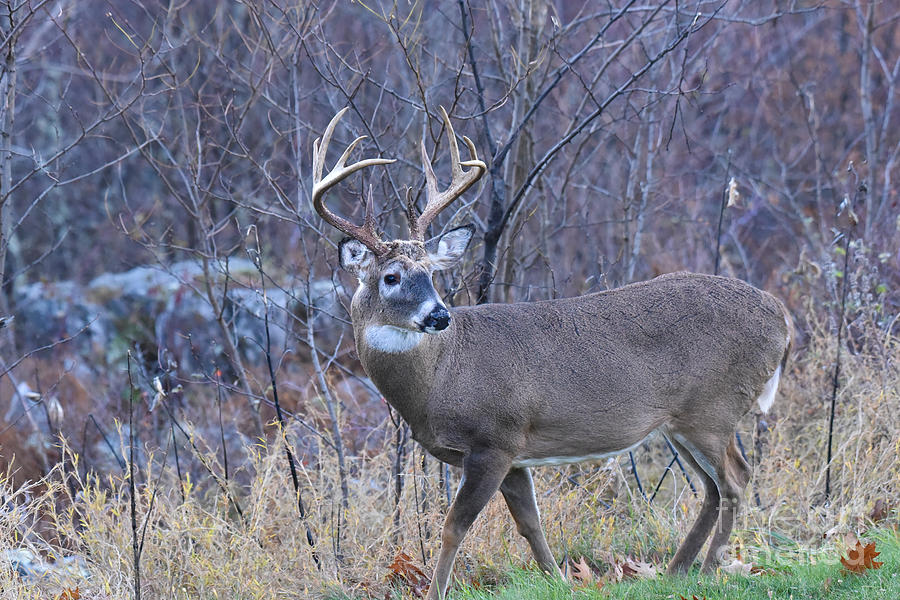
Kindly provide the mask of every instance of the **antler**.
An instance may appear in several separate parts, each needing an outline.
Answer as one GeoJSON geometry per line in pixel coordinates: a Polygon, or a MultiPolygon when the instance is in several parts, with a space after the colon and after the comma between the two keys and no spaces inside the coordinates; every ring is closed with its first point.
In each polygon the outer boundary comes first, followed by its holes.
{"type": "Polygon", "coordinates": [[[371,186],[366,203],[363,226],[356,225],[330,211],[323,202],[324,192],[358,170],[369,166],[391,164],[395,159],[372,158],[363,160],[347,166],[345,164],[354,148],[365,136],[358,137],[348,146],[333,168],[324,178],[322,176],[328,147],[336,125],[349,108],[345,107],[334,116],[328,125],[321,139],[316,139],[313,145],[313,178],[312,199],[316,212],[327,222],[339,230],[362,243],[374,253],[379,256],[387,252],[387,247],[376,232],[371,186]]]}
{"type": "Polygon", "coordinates": [[[460,163],[459,150],[452,125],[444,108],[439,107],[448,133],[452,175],[449,187],[442,192],[438,191],[436,178],[423,142],[421,146],[421,150],[426,180],[426,192],[427,204],[420,216],[410,195],[407,202],[407,213],[411,239],[423,241],[428,226],[440,212],[461,195],[483,175],[486,170],[486,164],[478,158],[474,144],[468,137],[463,136],[463,140],[467,146],[472,159],[460,163]],[[463,167],[471,167],[464,171],[463,167]]]}

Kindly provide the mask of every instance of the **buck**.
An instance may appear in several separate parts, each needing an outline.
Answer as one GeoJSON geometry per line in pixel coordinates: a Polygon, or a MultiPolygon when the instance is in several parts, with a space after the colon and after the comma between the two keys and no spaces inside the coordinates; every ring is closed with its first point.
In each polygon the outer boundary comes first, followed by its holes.
{"type": "Polygon", "coordinates": [[[473,237],[474,226],[461,226],[426,240],[426,230],[436,216],[478,180],[486,170],[471,141],[462,136],[472,158],[461,163],[455,134],[445,110],[441,110],[448,137],[452,176],[450,186],[441,192],[423,143],[421,148],[426,184],[426,206],[420,215],[412,201],[407,204],[410,239],[385,241],[377,233],[370,187],[362,226],[332,213],[322,200],[327,189],[364,167],[388,164],[393,160],[374,158],[347,165],[347,159],[362,136],[349,145],[330,172],[323,177],[327,148],[345,109],[337,113],[314,146],[312,202],[321,218],[348,236],[339,245],[340,264],[360,281],[350,306],[358,358],[379,391],[409,424],[414,439],[439,460],[462,468],[462,479],[442,529],[441,547],[427,598],[444,598],[458,548],[477,515],[499,488],[521,535],[527,540],[541,569],[560,574],[542,530],[530,468],[599,459],[634,448],[655,431],[665,435],[704,483],[705,497],[698,517],[667,568],[670,573],[687,571],[717,523],[702,570],[713,570],[724,552],[751,469],[734,444],[737,421],[757,404],[764,413],[771,407],[790,348],[792,324],[784,305],[771,295],[737,279],[679,272],[612,290],[572,298],[526,303],[480,305],[448,309],[433,285],[433,274],[458,262],[473,237]]]}

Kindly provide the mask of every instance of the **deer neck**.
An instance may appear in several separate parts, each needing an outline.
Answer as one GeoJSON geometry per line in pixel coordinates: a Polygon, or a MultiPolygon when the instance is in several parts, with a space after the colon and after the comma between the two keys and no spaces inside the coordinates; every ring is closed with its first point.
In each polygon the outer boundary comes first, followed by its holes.
{"type": "Polygon", "coordinates": [[[354,335],[361,364],[386,401],[399,412],[416,433],[426,427],[429,416],[428,406],[439,360],[445,360],[451,344],[453,325],[447,330],[435,335],[415,332],[406,332],[354,321],[354,335]]]}

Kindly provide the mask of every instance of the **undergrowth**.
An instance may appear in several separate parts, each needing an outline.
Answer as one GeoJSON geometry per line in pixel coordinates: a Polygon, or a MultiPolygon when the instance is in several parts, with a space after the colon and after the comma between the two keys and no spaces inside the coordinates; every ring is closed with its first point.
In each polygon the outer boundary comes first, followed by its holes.
{"type": "MultiPolygon", "coordinates": [[[[440,542],[440,527],[458,474],[444,473],[440,465],[409,444],[402,466],[400,498],[396,497],[394,426],[387,417],[371,437],[385,442],[346,459],[349,497],[343,508],[336,456],[322,443],[316,461],[298,461],[299,486],[307,513],[301,519],[281,441],[245,445],[239,469],[226,478],[215,452],[199,440],[182,460],[205,465],[208,476],[200,480],[177,477],[170,449],[144,449],[145,460],[136,467],[136,532],[142,539],[142,592],[148,598],[351,598],[410,596],[409,590],[390,587],[388,566],[400,550],[429,574],[440,542]],[[307,527],[315,544],[308,544],[307,527]]],[[[645,581],[605,586],[598,597],[627,598],[652,597],[814,597],[827,587],[830,597],[885,597],[897,598],[898,543],[885,532],[897,526],[896,499],[900,494],[900,346],[894,337],[846,355],[837,412],[832,496],[824,497],[824,447],[828,405],[825,390],[833,354],[833,339],[815,330],[804,351],[790,367],[771,415],[746,417],[740,432],[754,472],[732,540],[733,555],[748,563],[773,567],[777,575],[645,581]],[[840,532],[863,533],[875,516],[880,522],[885,567],[856,579],[845,577],[822,557],[833,557],[840,532]],[[872,511],[878,501],[889,510],[877,516],[872,511]]],[[[126,598],[132,596],[133,564],[128,472],[86,473],[77,454],[67,450],[68,459],[42,480],[14,488],[11,472],[0,476],[0,552],[28,549],[49,564],[65,556],[82,557],[85,571],[54,572],[43,578],[23,577],[0,559],[0,598],[54,598],[62,589],[78,587],[83,598],[126,598]]],[[[677,466],[663,473],[669,457],[659,439],[636,451],[637,471],[647,496],[666,476],[652,505],[639,491],[627,456],[597,464],[535,470],[538,499],[549,544],[558,560],[630,556],[663,568],[684,536],[701,504],[677,466]]],[[[482,599],[491,590],[502,598],[571,598],[572,588],[534,573],[527,546],[517,534],[501,498],[493,498],[464,542],[455,570],[457,595],[482,599]]],[[[292,426],[286,435],[296,449],[307,430],[292,426]]]]}
{"type": "Polygon", "coordinates": [[[597,586],[574,587],[561,580],[553,579],[531,570],[512,570],[501,585],[488,589],[477,589],[467,586],[459,587],[456,597],[460,600],[530,600],[609,599],[634,600],[650,598],[662,598],[712,600],[740,599],[744,600],[799,599],[860,600],[895,600],[900,597],[900,538],[896,530],[871,531],[866,538],[875,541],[881,554],[878,558],[884,563],[881,569],[855,574],[843,570],[838,558],[842,550],[835,546],[831,556],[822,556],[819,563],[780,561],[759,575],[739,576],[720,573],[715,576],[699,576],[695,573],[684,576],[661,576],[655,579],[628,581],[597,586]]]}

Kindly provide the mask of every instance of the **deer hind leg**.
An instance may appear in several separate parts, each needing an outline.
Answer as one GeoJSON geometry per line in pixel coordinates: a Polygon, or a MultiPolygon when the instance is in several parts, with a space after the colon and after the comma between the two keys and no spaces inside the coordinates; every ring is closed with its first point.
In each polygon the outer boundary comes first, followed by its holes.
{"type": "Polygon", "coordinates": [[[510,470],[500,487],[501,492],[516,523],[518,532],[528,541],[538,565],[546,572],[552,574],[562,575],[553,557],[545,538],[542,528],[530,470],[526,468],[515,468],[510,470]]]}
{"type": "Polygon", "coordinates": [[[508,455],[494,451],[482,451],[473,453],[466,457],[463,463],[463,477],[455,498],[450,508],[442,530],[441,549],[429,591],[426,600],[440,600],[445,597],[454,561],[460,545],[463,539],[477,516],[500,486],[510,469],[511,459],[508,455]]]}
{"type": "Polygon", "coordinates": [[[721,506],[719,516],[718,526],[713,536],[708,553],[702,567],[702,572],[711,572],[722,559],[727,548],[735,517],[740,507],[741,498],[744,490],[750,479],[751,472],[750,467],[740,453],[732,436],[730,443],[726,449],[724,465],[719,476],[720,482],[721,506]]]}
{"type": "Polygon", "coordinates": [[[669,564],[667,570],[668,574],[687,573],[718,519],[717,511],[720,503],[720,496],[717,470],[701,451],[688,442],[682,436],[676,435],[669,438],[678,451],[681,458],[685,460],[702,479],[704,484],[705,498],[699,514],[692,527],[669,564]]]}

